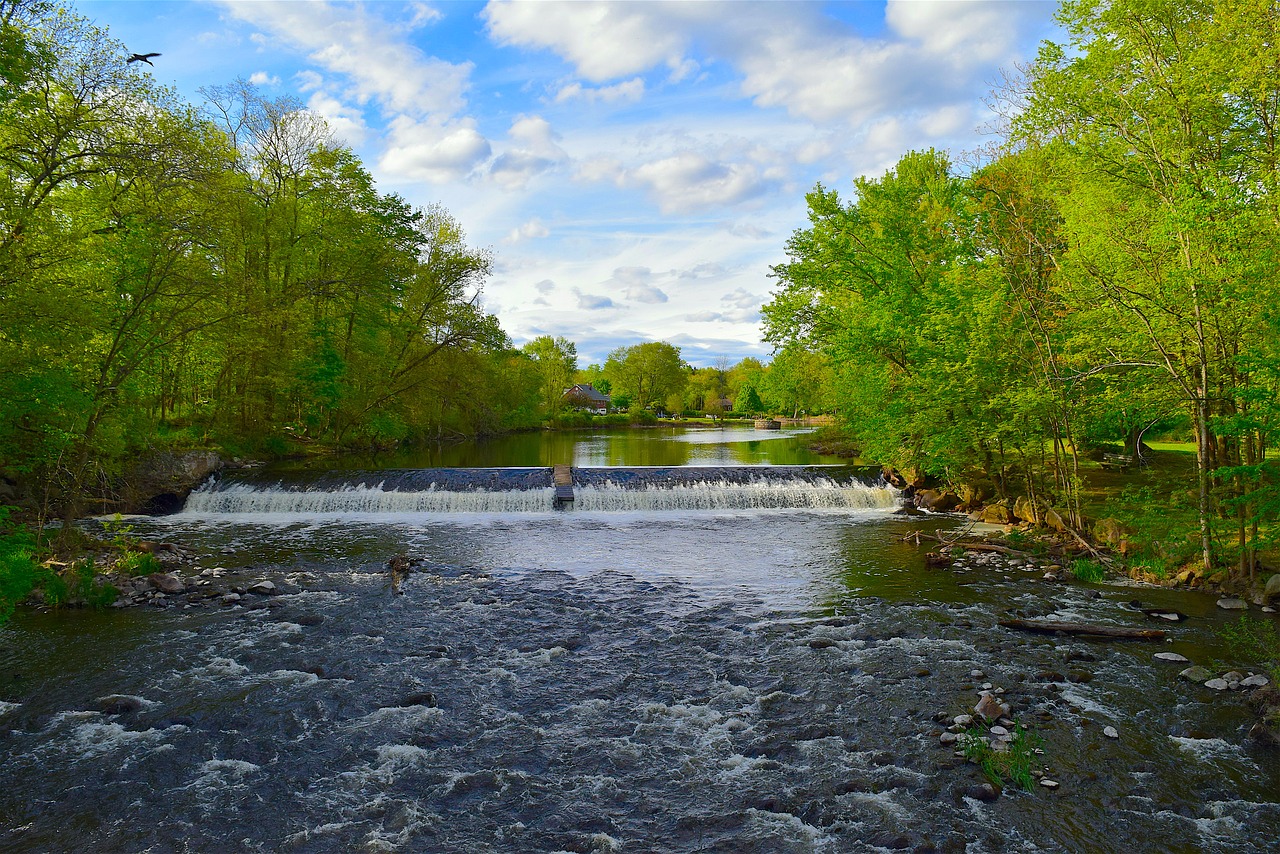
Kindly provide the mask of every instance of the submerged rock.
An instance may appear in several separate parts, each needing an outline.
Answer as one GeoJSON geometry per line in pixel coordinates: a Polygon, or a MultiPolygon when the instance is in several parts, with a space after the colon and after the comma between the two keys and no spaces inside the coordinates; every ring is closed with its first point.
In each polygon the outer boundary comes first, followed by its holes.
{"type": "Polygon", "coordinates": [[[1161,661],[1182,663],[1183,662],[1189,662],[1189,659],[1181,654],[1169,652],[1154,653],[1154,658],[1161,661]]]}
{"type": "Polygon", "coordinates": [[[1179,673],[1180,677],[1189,681],[1198,682],[1202,683],[1212,677],[1212,673],[1204,667],[1196,665],[1185,669],[1179,673]]]}
{"type": "Polygon", "coordinates": [[[258,595],[274,595],[277,591],[277,587],[273,582],[264,580],[256,583],[248,587],[248,592],[258,595]]]}
{"type": "Polygon", "coordinates": [[[1248,604],[1243,600],[1236,598],[1222,598],[1217,601],[1217,607],[1228,610],[1248,610],[1248,604]]]}

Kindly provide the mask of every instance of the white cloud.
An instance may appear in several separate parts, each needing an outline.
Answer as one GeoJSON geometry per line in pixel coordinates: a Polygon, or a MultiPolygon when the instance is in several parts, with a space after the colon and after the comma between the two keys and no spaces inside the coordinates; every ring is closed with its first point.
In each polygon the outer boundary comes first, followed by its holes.
{"type": "Polygon", "coordinates": [[[768,188],[768,183],[754,164],[714,162],[698,152],[684,151],[679,153],[641,166],[631,171],[625,178],[629,183],[646,187],[664,213],[684,213],[721,206],[738,204],[763,194],[768,188]]]}
{"type": "Polygon", "coordinates": [[[534,285],[534,288],[541,293],[545,294],[555,290],[556,285],[551,279],[545,279],[538,282],[534,285]]]}
{"type": "Polygon", "coordinates": [[[722,321],[725,317],[721,313],[708,310],[692,313],[684,315],[684,320],[688,322],[711,322],[722,321]]]}
{"type": "MultiPolygon", "coordinates": [[[[502,45],[550,49],[575,65],[579,74],[595,83],[639,73],[663,63],[675,70],[684,68],[688,38],[681,28],[668,25],[665,14],[659,14],[648,4],[620,3],[591,0],[587,2],[550,2],[528,3],[490,2],[482,13],[492,37],[502,45]]],[[[664,12],[680,12],[675,7],[682,5],[697,6],[701,4],[651,4],[665,7],[664,12]]]]}
{"type": "Polygon", "coordinates": [[[252,74],[249,79],[250,83],[256,86],[268,86],[275,87],[280,85],[280,78],[263,71],[259,71],[252,74]]]}
{"type": "Polygon", "coordinates": [[[361,145],[367,137],[368,130],[361,112],[356,108],[344,104],[327,93],[317,91],[307,101],[307,109],[321,116],[327,123],[334,137],[353,147],[361,145]]]}
{"type": "Polygon", "coordinates": [[[433,183],[443,183],[464,179],[491,156],[491,148],[487,140],[476,130],[472,121],[465,120],[445,125],[417,122],[401,116],[391,123],[390,140],[379,164],[381,168],[396,176],[433,183]]]}
{"type": "Polygon", "coordinates": [[[754,294],[750,293],[743,288],[737,288],[733,292],[726,294],[721,298],[721,302],[726,305],[741,309],[754,309],[759,307],[762,303],[762,298],[754,294]]]}
{"type": "Polygon", "coordinates": [[[514,121],[509,132],[510,147],[496,158],[490,168],[490,175],[499,185],[508,190],[522,189],[535,177],[551,170],[568,160],[568,156],[558,144],[559,137],[546,120],[539,116],[521,116],[514,121]]]}
{"type": "Polygon", "coordinates": [[[583,293],[578,289],[574,287],[573,291],[577,297],[577,305],[580,310],[593,311],[614,308],[615,306],[614,302],[607,296],[583,293]]]}
{"type": "MultiPolygon", "coordinates": [[[[506,239],[506,243],[516,243],[526,240],[544,238],[550,236],[550,230],[536,217],[511,230],[506,239]]],[[[541,291],[541,282],[538,287],[541,291]]]]}
{"type": "Polygon", "coordinates": [[[324,83],[324,78],[318,73],[308,69],[303,69],[294,74],[294,79],[296,84],[300,91],[305,92],[313,91],[322,87],[324,83]]]}
{"type": "Polygon", "coordinates": [[[248,22],[271,35],[258,41],[269,47],[272,38],[309,53],[309,58],[329,70],[346,75],[354,84],[354,96],[361,102],[372,99],[391,112],[417,115],[452,115],[461,110],[473,65],[469,63],[454,64],[426,55],[406,41],[394,25],[371,14],[368,6],[339,7],[324,3],[242,3],[223,0],[223,7],[235,18],[248,22]]]}
{"type": "Polygon", "coordinates": [[[668,302],[668,295],[656,286],[641,284],[634,284],[627,288],[625,295],[629,301],[648,304],[658,304],[668,302]]]}
{"type": "Polygon", "coordinates": [[[638,102],[643,96],[646,88],[642,78],[637,77],[612,86],[596,87],[588,87],[576,82],[563,86],[556,94],[554,100],[558,103],[575,100],[582,100],[588,103],[638,102]]]}

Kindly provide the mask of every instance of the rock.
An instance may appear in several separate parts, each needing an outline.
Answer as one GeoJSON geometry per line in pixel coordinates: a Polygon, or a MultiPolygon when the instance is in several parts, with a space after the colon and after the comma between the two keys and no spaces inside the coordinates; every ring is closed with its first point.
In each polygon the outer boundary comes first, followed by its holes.
{"type": "Polygon", "coordinates": [[[1127,539],[1128,533],[1122,523],[1113,518],[1104,518],[1095,523],[1093,531],[1095,539],[1099,542],[1113,548],[1119,547],[1127,539]]]}
{"type": "Polygon", "coordinates": [[[170,594],[177,594],[185,592],[186,588],[184,583],[175,574],[169,573],[155,573],[148,576],[147,579],[151,586],[163,593],[170,594]]]}
{"type": "Polygon", "coordinates": [[[1040,523],[1042,514],[1039,507],[1027,496],[1020,496],[1014,501],[1013,514],[1018,519],[1036,525],[1040,523]]]}
{"type": "Polygon", "coordinates": [[[989,783],[981,784],[967,787],[963,792],[963,796],[983,802],[992,802],[999,798],[999,791],[989,783]]]}
{"type": "Polygon", "coordinates": [[[1239,688],[1249,688],[1264,687],[1270,683],[1269,677],[1262,675],[1251,675],[1239,681],[1239,688]]]}
{"type": "Polygon", "coordinates": [[[1008,706],[1002,703],[994,696],[990,694],[983,694],[974,709],[974,711],[988,721],[993,721],[1007,714],[1010,710],[1008,706]]]}
{"type": "Polygon", "coordinates": [[[264,580],[256,583],[252,585],[248,588],[248,592],[258,595],[267,596],[276,594],[278,592],[276,586],[273,582],[264,580]]]}
{"type": "Polygon", "coordinates": [[[126,503],[131,511],[152,514],[172,513],[181,510],[187,494],[224,466],[224,462],[216,453],[208,451],[191,451],[184,453],[161,452],[146,457],[126,475],[126,503]]]}
{"type": "Polygon", "coordinates": [[[1050,779],[1044,778],[1039,781],[1039,784],[1043,787],[1050,789],[1056,789],[1059,787],[1059,783],[1050,779]]]}
{"type": "Polygon", "coordinates": [[[963,714],[955,717],[953,720],[954,725],[961,727],[966,727],[971,726],[974,720],[973,716],[967,714],[963,714]]]}
{"type": "Polygon", "coordinates": [[[1119,733],[1115,728],[1111,726],[1104,727],[1103,734],[1108,738],[1115,739],[1119,739],[1119,733]]]}
{"type": "Polygon", "coordinates": [[[1051,529],[1059,533],[1068,533],[1068,527],[1061,513],[1053,508],[1048,508],[1044,514],[1044,524],[1051,529]]]}
{"type": "Polygon", "coordinates": [[[1223,691],[1228,690],[1229,684],[1225,679],[1219,678],[1213,678],[1204,682],[1205,687],[1218,691],[1223,691]]]}
{"type": "Polygon", "coordinates": [[[227,604],[235,604],[242,600],[241,594],[235,592],[231,592],[221,596],[221,601],[227,604]]]}
{"type": "Polygon", "coordinates": [[[1169,662],[1189,662],[1189,659],[1181,654],[1169,652],[1155,653],[1153,657],[1157,660],[1169,662]]]}
{"type": "Polygon", "coordinates": [[[1268,603],[1274,599],[1280,599],[1280,573],[1272,575],[1268,580],[1263,590],[1262,596],[1264,603],[1268,603]]]}
{"type": "Polygon", "coordinates": [[[133,713],[142,709],[144,704],[140,698],[127,695],[109,695],[98,699],[99,707],[104,714],[113,715],[120,715],[133,713]]]}
{"type": "Polygon", "coordinates": [[[958,735],[951,732],[944,732],[939,736],[939,740],[942,745],[954,745],[958,740],[958,735]]]}
{"type": "Polygon", "coordinates": [[[970,670],[970,677],[976,679],[985,677],[984,671],[978,669],[970,670]]]}
{"type": "Polygon", "coordinates": [[[1193,682],[1202,683],[1212,677],[1212,673],[1202,666],[1192,666],[1181,671],[1178,675],[1182,678],[1193,682]]]}
{"type": "Polygon", "coordinates": [[[309,613],[311,614],[302,614],[292,621],[296,624],[307,627],[317,626],[324,622],[324,616],[319,614],[309,613]]]}
{"type": "Polygon", "coordinates": [[[985,523],[1003,525],[1014,521],[1011,511],[1004,502],[995,502],[984,507],[982,511],[981,521],[985,523]]]}
{"type": "Polygon", "coordinates": [[[989,731],[991,735],[998,736],[1004,736],[1009,734],[1009,731],[1004,726],[996,725],[991,727],[989,731]]]}
{"type": "Polygon", "coordinates": [[[1243,600],[1236,598],[1222,598],[1217,601],[1218,608],[1229,610],[1247,610],[1248,604],[1243,600]]]}
{"type": "Polygon", "coordinates": [[[436,707],[437,703],[437,698],[432,692],[418,692],[406,696],[400,699],[396,705],[402,708],[421,706],[432,708],[436,707]]]}
{"type": "Polygon", "coordinates": [[[915,502],[917,507],[937,512],[948,512],[955,509],[961,502],[960,498],[951,492],[931,489],[920,490],[916,495],[915,502]]]}

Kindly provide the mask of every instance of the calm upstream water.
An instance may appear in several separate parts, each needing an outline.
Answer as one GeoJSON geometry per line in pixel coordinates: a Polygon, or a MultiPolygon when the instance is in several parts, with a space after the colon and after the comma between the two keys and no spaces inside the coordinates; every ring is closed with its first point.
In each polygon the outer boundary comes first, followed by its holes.
{"type": "Polygon", "coordinates": [[[1187,683],[1152,653],[1173,650],[1209,667],[1232,663],[1214,634],[1227,619],[1206,596],[1138,588],[1048,584],[1021,562],[969,560],[949,570],[927,570],[907,531],[958,527],[960,519],[895,515],[896,496],[855,469],[798,469],[832,462],[805,453],[800,436],[736,429],[527,436],[419,456],[229,475],[195,494],[182,514],[134,521],[137,534],[190,546],[217,585],[273,580],[281,593],[228,605],[22,613],[0,631],[0,851],[470,852],[1273,851],[1280,834],[1280,760],[1243,739],[1250,721],[1240,699],[1187,683]],[[938,717],[970,712],[984,683],[1003,689],[1017,719],[1044,737],[1042,763],[1058,790],[1013,791],[984,804],[964,794],[982,777],[940,742],[938,717]],[[1147,626],[1131,599],[1186,612],[1169,643],[1113,643],[1013,634],[995,624],[1011,614],[1147,626]],[[573,509],[554,511],[542,466],[623,467],[583,472],[573,509]],[[394,592],[385,562],[400,552],[421,562],[394,592]],[[422,469],[503,467],[448,476],[422,469]],[[684,477],[642,467],[685,467],[684,477]]]}

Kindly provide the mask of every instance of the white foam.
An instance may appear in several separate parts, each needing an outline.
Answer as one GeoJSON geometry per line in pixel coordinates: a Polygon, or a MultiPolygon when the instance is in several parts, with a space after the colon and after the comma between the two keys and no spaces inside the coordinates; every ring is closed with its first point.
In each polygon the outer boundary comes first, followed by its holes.
{"type": "Polygon", "coordinates": [[[1169,737],[1179,748],[1203,761],[1217,761],[1229,759],[1244,763],[1252,767],[1256,767],[1239,745],[1232,744],[1220,738],[1201,739],[1173,736],[1169,737]]]}
{"type": "Polygon", "coordinates": [[[4,715],[21,707],[21,704],[12,702],[0,701],[0,715],[4,715]]]}
{"type": "Polygon", "coordinates": [[[161,746],[170,731],[183,732],[187,730],[186,726],[174,725],[164,729],[130,730],[117,723],[106,723],[92,722],[79,725],[71,735],[73,748],[78,751],[81,758],[88,758],[105,754],[128,747],[161,746]]]}

